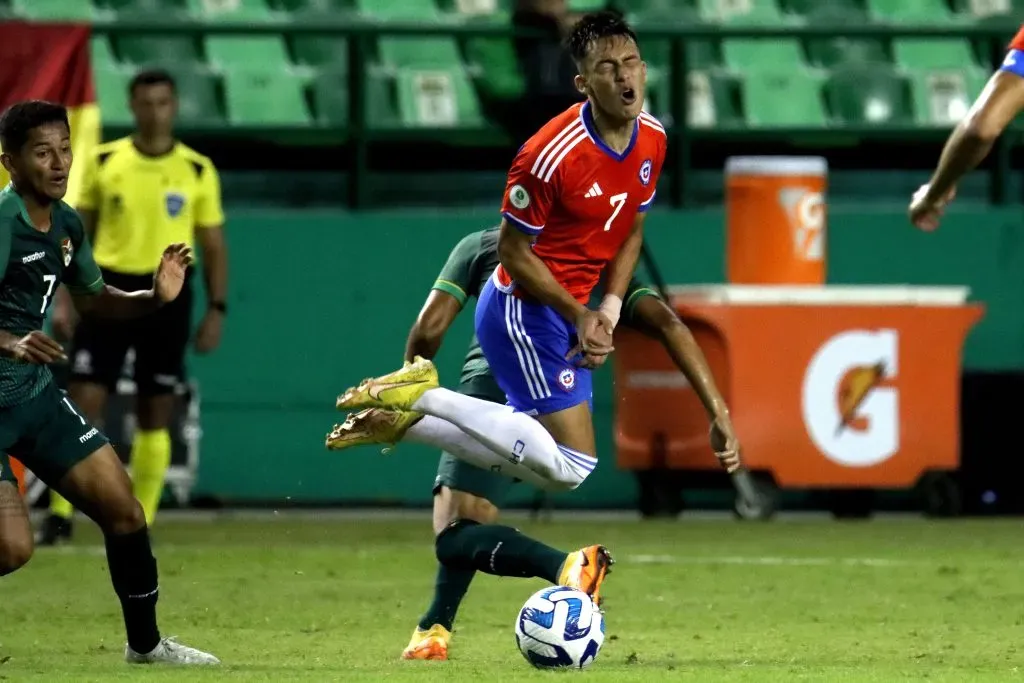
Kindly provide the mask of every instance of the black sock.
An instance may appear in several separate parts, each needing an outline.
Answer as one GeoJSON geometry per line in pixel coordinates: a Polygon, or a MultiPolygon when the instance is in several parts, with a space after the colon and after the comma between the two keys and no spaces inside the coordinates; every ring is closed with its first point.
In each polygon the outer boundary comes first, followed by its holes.
{"type": "Polygon", "coordinates": [[[438,624],[451,631],[459,607],[477,570],[470,568],[457,568],[439,564],[435,584],[435,590],[433,600],[427,611],[420,620],[419,625],[420,630],[429,629],[433,624],[438,624]]]}
{"type": "Polygon", "coordinates": [[[443,564],[453,568],[474,569],[493,575],[517,577],[540,577],[557,584],[561,567],[567,557],[567,553],[557,550],[524,535],[516,529],[498,525],[483,525],[467,520],[458,520],[445,529],[438,537],[436,543],[437,558],[443,564]]]}
{"type": "Polygon", "coordinates": [[[144,528],[128,534],[106,536],[106,550],[109,568],[114,589],[121,602],[129,647],[138,654],[148,654],[158,645],[160,638],[156,620],[156,605],[158,598],[158,586],[157,565],[151,549],[148,528],[144,528]]]}

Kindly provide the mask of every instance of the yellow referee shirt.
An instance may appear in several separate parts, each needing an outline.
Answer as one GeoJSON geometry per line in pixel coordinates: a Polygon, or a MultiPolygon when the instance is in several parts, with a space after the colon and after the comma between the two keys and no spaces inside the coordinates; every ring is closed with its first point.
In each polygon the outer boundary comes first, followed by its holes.
{"type": "Polygon", "coordinates": [[[96,212],[97,218],[93,249],[95,261],[99,266],[119,273],[140,275],[155,272],[166,245],[182,242],[194,247],[195,228],[217,228],[224,223],[218,174],[211,160],[178,142],[168,154],[157,157],[146,156],[137,150],[130,137],[99,145],[86,161],[81,196],[76,208],[96,212]]]}

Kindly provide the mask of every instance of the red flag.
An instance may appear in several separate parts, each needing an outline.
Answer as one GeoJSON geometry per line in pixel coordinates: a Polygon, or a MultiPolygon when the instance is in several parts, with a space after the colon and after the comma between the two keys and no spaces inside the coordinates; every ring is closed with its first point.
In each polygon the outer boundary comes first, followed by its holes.
{"type": "MultiPolygon", "coordinates": [[[[38,99],[60,103],[67,107],[71,124],[73,154],[83,160],[100,141],[101,131],[89,50],[91,28],[87,24],[0,22],[0,111],[19,101],[38,99]]],[[[73,164],[66,201],[74,206],[80,188],[82,164],[73,164]]],[[[6,184],[8,178],[0,167],[0,185],[6,184]]]]}

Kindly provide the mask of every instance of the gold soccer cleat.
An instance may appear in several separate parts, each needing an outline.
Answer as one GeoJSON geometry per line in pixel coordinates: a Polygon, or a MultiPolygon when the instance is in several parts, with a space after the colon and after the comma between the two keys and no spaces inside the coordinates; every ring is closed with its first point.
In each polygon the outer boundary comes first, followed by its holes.
{"type": "Polygon", "coordinates": [[[419,413],[408,411],[395,411],[376,408],[370,408],[347,416],[345,422],[339,425],[335,425],[331,433],[327,435],[325,445],[330,450],[340,450],[356,446],[370,444],[384,444],[393,445],[400,441],[408,429],[423,416],[419,413]]]}
{"type": "Polygon", "coordinates": [[[407,363],[400,369],[384,376],[365,380],[357,387],[351,388],[337,398],[336,409],[356,410],[366,408],[385,408],[401,410],[409,410],[419,397],[428,390],[439,386],[437,370],[431,361],[417,356],[412,363],[407,363]]]}
{"type": "Polygon", "coordinates": [[[604,580],[611,571],[614,560],[609,552],[603,545],[593,545],[569,554],[563,565],[559,580],[560,585],[580,590],[588,594],[599,607],[600,601],[599,591],[604,580]]]}
{"type": "Polygon", "coordinates": [[[447,661],[448,657],[448,650],[451,633],[441,625],[436,624],[426,631],[416,628],[408,645],[402,653],[401,658],[407,660],[447,661]]]}

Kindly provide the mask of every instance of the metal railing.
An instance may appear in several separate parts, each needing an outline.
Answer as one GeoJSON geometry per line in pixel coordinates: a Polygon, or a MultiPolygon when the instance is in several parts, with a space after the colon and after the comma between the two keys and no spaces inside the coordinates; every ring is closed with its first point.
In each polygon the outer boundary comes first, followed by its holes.
{"type": "MultiPolygon", "coordinates": [[[[939,140],[949,132],[939,127],[903,126],[858,126],[742,128],[695,127],[689,123],[688,57],[684,42],[691,39],[704,39],[853,38],[963,38],[1006,44],[1017,26],[1008,18],[1005,24],[949,25],[785,25],[781,26],[683,25],[636,26],[642,44],[652,39],[670,42],[670,113],[674,124],[668,128],[670,149],[674,150],[670,195],[675,206],[688,204],[687,172],[692,168],[691,147],[697,139],[783,139],[799,136],[823,147],[833,140],[855,137],[876,139],[916,137],[925,140],[939,140]]],[[[508,38],[535,34],[517,32],[510,26],[469,21],[428,24],[408,22],[380,22],[344,15],[337,17],[282,19],[253,23],[224,21],[208,22],[163,17],[159,19],[99,20],[92,25],[95,34],[180,36],[235,35],[331,36],[348,39],[349,111],[347,133],[352,155],[348,184],[350,201],[357,209],[366,203],[370,146],[376,139],[435,139],[451,133],[451,129],[412,128],[399,131],[378,129],[367,122],[367,71],[371,64],[374,41],[382,36],[397,37],[508,38]]],[[[1006,135],[995,150],[993,197],[998,202],[1005,196],[1009,166],[1009,149],[1016,135],[1006,135]]]]}

